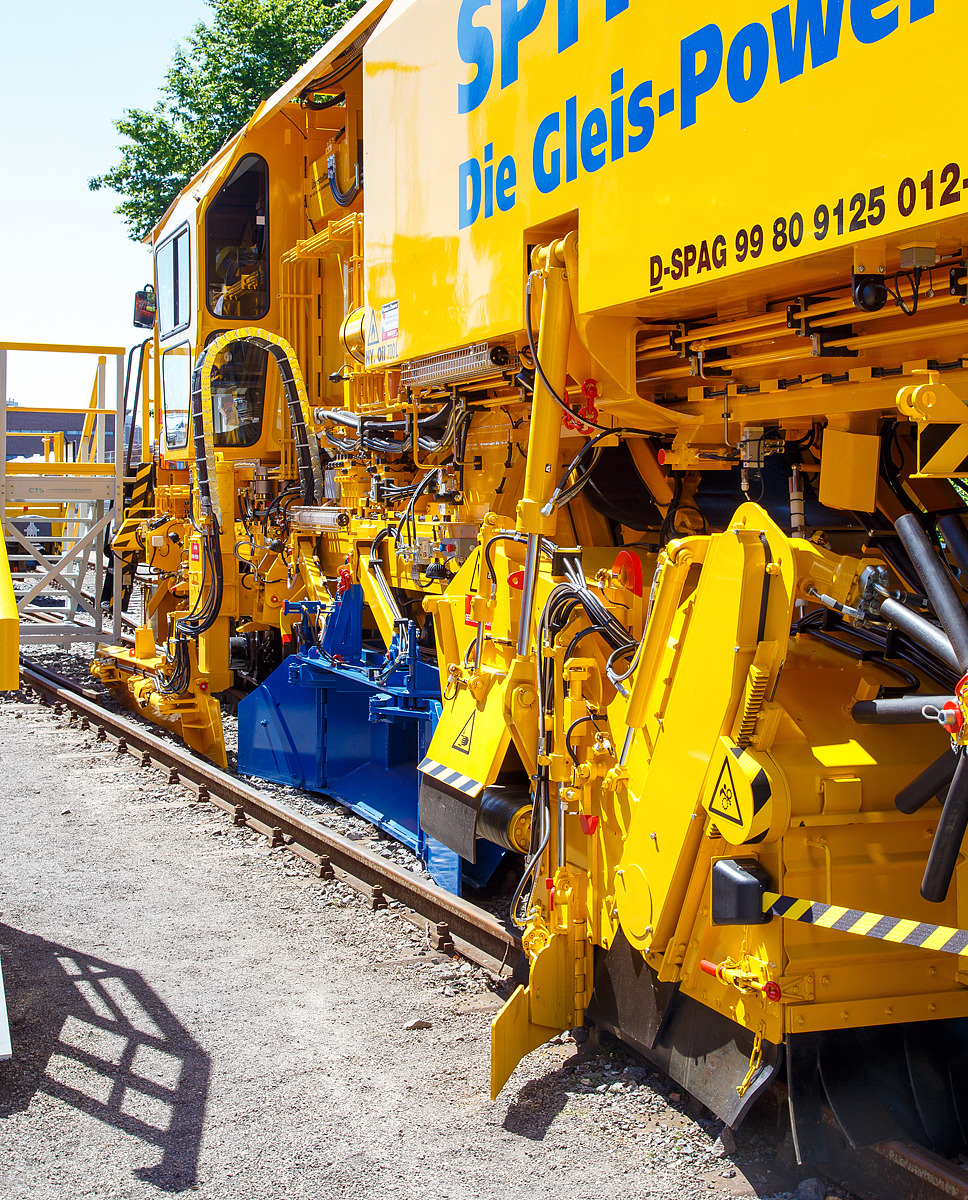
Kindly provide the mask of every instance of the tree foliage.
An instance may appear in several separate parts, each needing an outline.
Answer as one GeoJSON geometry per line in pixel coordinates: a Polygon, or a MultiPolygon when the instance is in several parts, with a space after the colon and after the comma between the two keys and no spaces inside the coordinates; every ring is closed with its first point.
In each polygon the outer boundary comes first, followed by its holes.
{"type": "Polygon", "coordinates": [[[153,109],[127,109],[114,126],[128,140],[121,148],[121,160],[115,167],[89,180],[91,191],[109,187],[124,198],[115,211],[122,216],[133,240],[140,240],[154,225],[187,181],[248,120],[260,103],[292,75],[362,6],[363,0],[207,0],[215,14],[210,26],[199,22],[188,35],[185,45],[177,47],[162,88],[162,97],[153,109]]]}

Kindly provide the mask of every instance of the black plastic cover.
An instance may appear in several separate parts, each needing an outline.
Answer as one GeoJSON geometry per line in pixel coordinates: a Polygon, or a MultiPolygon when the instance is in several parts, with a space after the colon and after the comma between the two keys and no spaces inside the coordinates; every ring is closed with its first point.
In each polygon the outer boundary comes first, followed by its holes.
{"type": "Polygon", "coordinates": [[[725,859],[715,862],[712,868],[712,919],[714,925],[754,925],[770,923],[773,913],[763,911],[762,898],[769,884],[769,877],[756,860],[742,860],[725,859]]]}

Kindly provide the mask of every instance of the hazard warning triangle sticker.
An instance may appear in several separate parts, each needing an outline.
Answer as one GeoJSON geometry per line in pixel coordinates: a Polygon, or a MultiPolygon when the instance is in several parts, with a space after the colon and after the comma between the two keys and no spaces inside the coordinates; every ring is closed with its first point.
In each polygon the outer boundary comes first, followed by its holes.
{"type": "Polygon", "coordinates": [[[714,794],[708,806],[708,810],[711,814],[739,825],[744,823],[740,811],[738,795],[732,774],[730,756],[726,755],[717,780],[714,794]]]}
{"type": "Polygon", "coordinates": [[[379,342],[380,336],[376,318],[376,311],[371,308],[366,340],[368,346],[379,342]]]}
{"type": "Polygon", "coordinates": [[[469,754],[473,737],[476,714],[475,708],[452,744],[452,748],[461,753],[469,754]]]}

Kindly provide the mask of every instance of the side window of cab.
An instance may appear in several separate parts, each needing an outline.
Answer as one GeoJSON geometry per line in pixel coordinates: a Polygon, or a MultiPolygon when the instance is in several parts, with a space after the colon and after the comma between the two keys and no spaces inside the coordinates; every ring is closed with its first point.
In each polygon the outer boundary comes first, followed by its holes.
{"type": "Polygon", "coordinates": [[[159,335],[161,340],[187,327],[191,320],[191,287],[190,234],[187,224],[160,243],[155,253],[156,287],[158,311],[159,335]]]}
{"type": "Polygon", "coordinates": [[[250,320],[264,317],[269,308],[268,253],[268,168],[263,158],[249,154],[240,160],[209,206],[205,218],[206,299],[208,308],[212,315],[225,320],[250,320]]]}

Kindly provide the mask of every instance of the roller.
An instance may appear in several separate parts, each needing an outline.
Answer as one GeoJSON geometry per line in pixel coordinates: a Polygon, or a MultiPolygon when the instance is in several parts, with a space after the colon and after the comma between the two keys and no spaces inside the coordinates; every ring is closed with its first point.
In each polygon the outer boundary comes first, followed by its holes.
{"type": "Polygon", "coordinates": [[[527,853],[530,841],[532,810],[532,801],[529,787],[519,785],[506,786],[493,785],[484,790],[477,818],[477,836],[484,838],[508,850],[521,854],[527,853]]]}
{"type": "Polygon", "coordinates": [[[968,825],[968,765],[963,747],[957,753],[957,763],[934,838],[921,885],[921,894],[924,899],[934,903],[942,903],[946,898],[955,866],[968,825]]]}
{"type": "Polygon", "coordinates": [[[911,814],[917,811],[932,798],[947,789],[951,782],[958,764],[958,756],[948,749],[895,796],[895,805],[902,813],[911,814]]]}
{"type": "Polygon", "coordinates": [[[859,724],[903,725],[919,724],[928,719],[923,716],[922,709],[926,706],[932,706],[939,709],[956,698],[951,695],[926,695],[917,694],[896,698],[890,698],[858,702],[853,705],[851,711],[852,719],[859,724]]]}
{"type": "Polygon", "coordinates": [[[947,635],[961,674],[968,672],[968,618],[959,600],[947,569],[940,560],[919,519],[913,514],[904,514],[894,523],[898,534],[921,579],[925,592],[947,635]]]}

